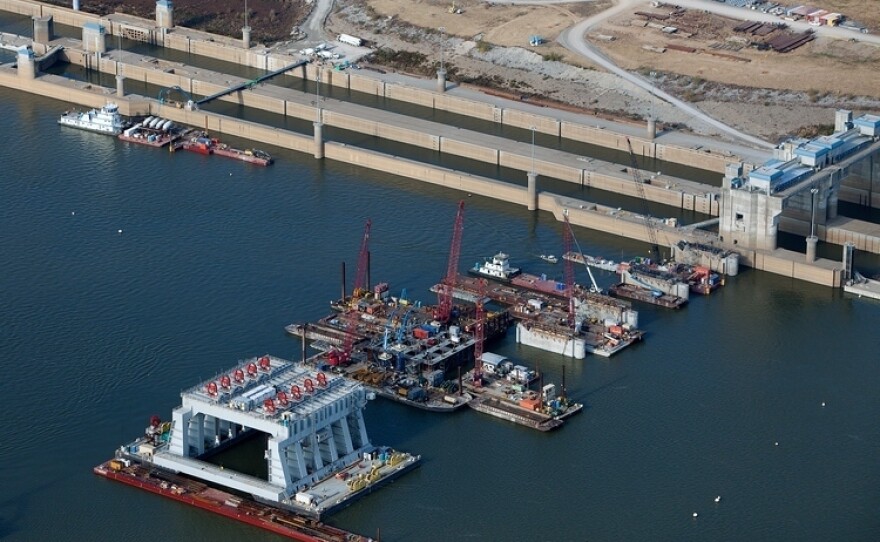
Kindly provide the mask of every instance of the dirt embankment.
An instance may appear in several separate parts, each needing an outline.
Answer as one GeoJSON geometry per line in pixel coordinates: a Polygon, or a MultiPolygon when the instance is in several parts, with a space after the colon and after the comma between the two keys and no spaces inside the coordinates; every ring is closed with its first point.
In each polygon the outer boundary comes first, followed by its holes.
{"type": "MultiPolygon", "coordinates": [[[[230,37],[240,37],[245,17],[244,3],[219,0],[173,0],[174,18],[175,24],[230,37]]],[[[251,38],[254,43],[260,42],[268,44],[289,39],[292,31],[308,14],[311,8],[304,0],[247,0],[248,24],[252,29],[251,38]]],[[[155,0],[101,0],[97,2],[84,2],[82,6],[83,11],[100,15],[106,15],[116,12],[129,14],[148,19],[155,18],[155,0]]],[[[70,2],[66,0],[45,0],[51,4],[69,8],[70,2]]]]}
{"type": "MultiPolygon", "coordinates": [[[[637,71],[668,92],[692,102],[711,115],[742,130],[773,141],[794,133],[812,133],[833,124],[833,109],[844,107],[859,112],[880,110],[880,87],[875,74],[880,73],[880,48],[838,40],[816,40],[787,55],[760,50],[732,29],[740,22],[695,10],[678,13],[669,23],[681,28],[673,35],[648,26],[634,11],[651,11],[647,4],[608,22],[591,32],[588,39],[622,66],[637,71]],[[671,44],[695,50],[691,53],[667,48],[671,44]],[[646,45],[667,52],[660,53],[645,49],[646,45]]],[[[653,116],[666,124],[687,125],[692,120],[668,104],[610,74],[595,70],[584,60],[553,44],[561,31],[590,14],[608,8],[610,2],[554,6],[495,5],[475,0],[450,2],[434,0],[337,0],[337,10],[327,23],[334,31],[359,35],[387,49],[373,60],[400,71],[430,76],[439,63],[441,50],[452,80],[486,86],[516,97],[545,98],[589,110],[631,118],[653,116]],[[545,41],[541,46],[529,46],[530,37],[538,35],[545,41]]],[[[668,16],[670,9],[652,9],[668,16]]]]}

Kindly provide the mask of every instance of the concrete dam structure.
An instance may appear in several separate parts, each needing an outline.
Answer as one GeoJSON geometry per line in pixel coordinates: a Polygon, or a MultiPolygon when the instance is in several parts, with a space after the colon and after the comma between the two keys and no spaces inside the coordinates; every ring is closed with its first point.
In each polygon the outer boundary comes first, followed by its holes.
{"type": "MultiPolygon", "coordinates": [[[[724,186],[718,188],[668,176],[637,172],[646,181],[640,186],[633,181],[632,169],[592,159],[588,165],[577,155],[535,146],[340,101],[323,100],[320,108],[304,93],[270,85],[244,87],[218,99],[248,107],[304,120],[316,120],[314,133],[309,136],[209,112],[176,108],[149,98],[124,94],[125,77],[167,88],[179,87],[193,95],[210,96],[246,80],[128,53],[122,58],[117,51],[101,52],[99,39],[107,32],[129,35],[133,28],[159,29],[151,22],[119,15],[98,18],[22,0],[0,0],[0,9],[12,8],[44,18],[59,16],[83,27],[83,37],[95,41],[94,51],[76,40],[56,40],[50,45],[60,49],[64,61],[117,76],[116,100],[125,115],[157,115],[185,124],[358,165],[554,213],[559,220],[567,208],[573,223],[650,243],[653,229],[659,244],[669,247],[681,242],[722,247],[740,252],[743,264],[822,284],[840,285],[844,264],[777,249],[773,237],[776,231],[803,230],[803,196],[785,198],[787,210],[760,220],[757,213],[750,213],[750,225],[743,234],[746,213],[742,209],[772,208],[769,203],[734,202],[743,197],[742,180],[756,168],[733,155],[678,147],[565,119],[522,110],[520,104],[499,105],[375,79],[361,74],[336,71],[305,64],[287,74],[354,90],[552,135],[562,138],[623,150],[632,142],[633,153],[726,173],[724,186]],[[322,136],[323,125],[340,128],[528,173],[528,184],[524,187],[329,141],[322,136]],[[718,217],[721,236],[695,228],[681,228],[657,219],[539,190],[540,175],[718,217]]],[[[291,65],[291,57],[257,49],[244,49],[239,41],[176,27],[163,29],[155,40],[165,46],[261,68],[279,70],[291,65]]],[[[39,73],[40,65],[35,57],[19,56],[18,71],[0,68],[0,85],[99,108],[113,91],[39,73]]],[[[845,165],[838,164],[838,195],[875,204],[876,152],[863,149],[845,165]]],[[[829,242],[855,241],[861,251],[880,246],[869,233],[859,234],[862,224],[839,220],[829,212],[820,234],[829,242]]],[[[46,42],[46,23],[35,24],[35,36],[46,42]]],[[[51,46],[34,42],[35,51],[51,46]]],[[[758,197],[757,191],[750,189],[748,198],[758,197]]],[[[762,172],[754,172],[756,184],[762,172]]]]}

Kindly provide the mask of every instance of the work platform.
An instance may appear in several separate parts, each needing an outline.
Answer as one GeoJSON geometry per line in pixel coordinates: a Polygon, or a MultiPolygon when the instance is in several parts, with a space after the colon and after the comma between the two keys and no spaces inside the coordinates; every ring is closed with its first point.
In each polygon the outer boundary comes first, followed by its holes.
{"type": "Polygon", "coordinates": [[[355,498],[415,467],[420,457],[370,445],[362,413],[368,399],[362,385],[341,377],[321,372],[272,356],[264,356],[245,361],[232,369],[181,393],[182,405],[174,409],[171,423],[154,420],[143,438],[121,448],[120,453],[128,458],[251,495],[258,500],[290,509],[316,518],[348,504],[355,498]],[[266,480],[209,463],[206,459],[213,453],[231,446],[257,432],[269,435],[265,455],[269,474],[266,480]]]}

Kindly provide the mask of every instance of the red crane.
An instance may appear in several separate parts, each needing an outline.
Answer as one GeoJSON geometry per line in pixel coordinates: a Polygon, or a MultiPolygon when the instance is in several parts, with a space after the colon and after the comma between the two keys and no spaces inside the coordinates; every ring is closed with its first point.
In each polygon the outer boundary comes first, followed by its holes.
{"type": "Polygon", "coordinates": [[[481,386],[482,380],[482,363],[483,345],[485,338],[484,324],[485,318],[484,302],[487,283],[486,279],[478,279],[478,296],[476,302],[476,307],[474,337],[475,337],[473,382],[475,386],[481,386]]]}
{"type": "Polygon", "coordinates": [[[447,322],[451,314],[453,302],[453,293],[457,280],[458,265],[463,228],[464,200],[459,202],[458,209],[453,228],[453,232],[446,275],[443,280],[438,291],[439,305],[436,315],[437,319],[441,322],[447,322]]]}
{"type": "Polygon", "coordinates": [[[334,350],[329,353],[328,360],[332,366],[344,364],[350,360],[359,319],[358,300],[364,292],[369,254],[369,242],[371,226],[371,222],[368,218],[365,225],[364,233],[358,259],[356,276],[350,303],[344,315],[345,319],[345,329],[344,344],[341,351],[334,350]]]}
{"type": "MultiPolygon", "coordinates": [[[[564,270],[565,292],[569,304],[568,315],[568,322],[569,326],[573,326],[575,321],[574,284],[574,272],[573,261],[569,258],[564,258],[564,270]]],[[[564,230],[563,234],[564,246],[564,254],[570,254],[572,249],[572,244],[573,234],[568,215],[568,209],[563,210],[564,218],[564,230]]]]}

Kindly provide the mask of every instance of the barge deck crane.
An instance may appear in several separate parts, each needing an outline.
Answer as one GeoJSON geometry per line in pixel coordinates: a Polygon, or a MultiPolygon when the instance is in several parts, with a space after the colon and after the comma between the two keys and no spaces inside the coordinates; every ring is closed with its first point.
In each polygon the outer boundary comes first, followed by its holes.
{"type": "Polygon", "coordinates": [[[360,314],[358,310],[358,300],[365,290],[365,286],[369,253],[369,242],[371,226],[371,221],[367,219],[358,259],[355,281],[350,304],[347,308],[344,315],[345,321],[345,337],[343,346],[341,350],[331,350],[328,355],[328,360],[331,365],[345,365],[350,361],[355,340],[358,323],[360,319],[360,314]]]}
{"type": "Polygon", "coordinates": [[[626,140],[630,157],[630,173],[636,186],[639,196],[643,203],[645,208],[644,219],[650,245],[651,245],[650,252],[652,258],[659,262],[661,254],[658,242],[656,231],[653,225],[649,210],[649,205],[644,186],[644,180],[642,179],[634,151],[629,136],[626,140]]]}
{"type": "Polygon", "coordinates": [[[439,305],[436,316],[438,321],[442,323],[447,323],[451,315],[453,302],[453,295],[456,284],[458,272],[458,265],[463,228],[464,201],[462,199],[458,205],[458,209],[453,227],[453,233],[451,243],[446,275],[443,280],[439,292],[439,305]]]}

